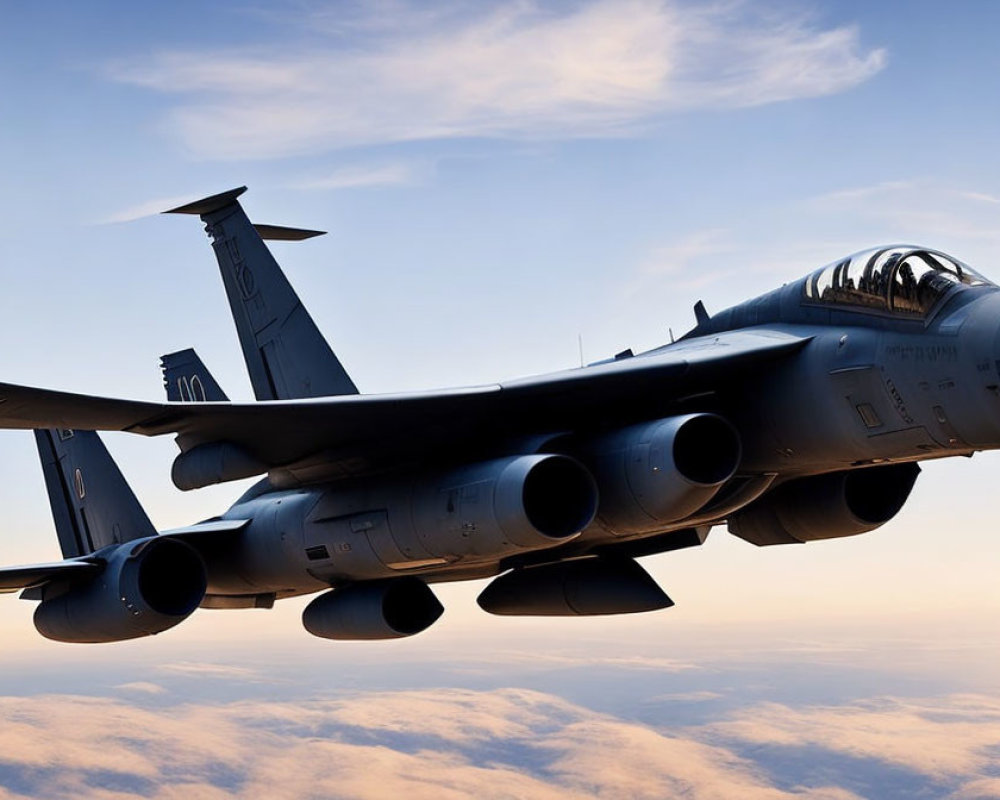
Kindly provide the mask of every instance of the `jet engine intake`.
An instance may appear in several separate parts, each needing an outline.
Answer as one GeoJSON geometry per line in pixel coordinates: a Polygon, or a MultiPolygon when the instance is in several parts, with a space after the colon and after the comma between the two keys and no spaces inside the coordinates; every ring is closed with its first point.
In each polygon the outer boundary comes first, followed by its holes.
{"type": "Polygon", "coordinates": [[[516,569],[493,580],[479,596],[476,602],[487,612],[499,615],[584,616],[643,612],[672,606],[673,602],[638,563],[632,560],[603,557],[589,557],[557,563],[516,569]]]}
{"type": "Polygon", "coordinates": [[[909,496],[920,469],[916,463],[904,463],[836,472],[789,481],[729,518],[728,525],[730,532],[758,546],[804,542],[857,535],[871,531],[886,523],[898,513],[909,496]]]}
{"type": "Polygon", "coordinates": [[[322,638],[345,640],[369,640],[399,638],[416,634],[424,630],[440,617],[444,609],[429,587],[422,581],[413,576],[393,579],[358,583],[320,595],[304,609],[302,617],[303,625],[309,633],[322,638]]]}
{"type": "Polygon", "coordinates": [[[732,425],[722,417],[709,413],[695,413],[638,424],[606,434],[588,443],[582,459],[593,471],[600,493],[599,519],[612,531],[619,534],[650,532],[690,516],[711,500],[726,481],[734,475],[742,457],[740,439],[732,425]]]}
{"type": "Polygon", "coordinates": [[[171,538],[151,537],[118,545],[106,555],[106,564],[103,572],[83,585],[46,586],[43,598],[34,615],[34,625],[43,636],[61,642],[92,643],[126,640],[159,633],[180,623],[198,607],[207,590],[205,565],[197,551],[183,542],[171,538]]]}

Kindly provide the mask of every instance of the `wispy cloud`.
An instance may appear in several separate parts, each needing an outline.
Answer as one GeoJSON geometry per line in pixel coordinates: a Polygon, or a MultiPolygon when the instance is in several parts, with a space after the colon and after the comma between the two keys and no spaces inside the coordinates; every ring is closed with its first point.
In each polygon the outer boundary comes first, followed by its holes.
{"type": "Polygon", "coordinates": [[[152,682],[142,681],[137,681],[133,682],[129,682],[117,685],[113,688],[129,692],[135,692],[153,695],[166,693],[166,689],[160,685],[152,682]]]}
{"type": "Polygon", "coordinates": [[[624,670],[653,671],[660,673],[673,673],[697,669],[699,665],[678,659],[637,654],[622,656],[611,656],[592,653],[561,653],[557,651],[544,652],[537,650],[494,650],[480,657],[473,653],[467,654],[455,670],[464,673],[493,672],[500,664],[533,671],[548,671],[568,667],[584,668],[593,667],[610,667],[624,670]]]}
{"type": "Polygon", "coordinates": [[[851,253],[881,244],[909,242],[955,252],[957,257],[988,267],[1000,242],[1000,230],[996,218],[996,206],[1000,198],[988,191],[959,187],[927,178],[879,181],[833,189],[795,203],[770,209],[765,222],[752,213],[729,228],[703,229],[668,240],[650,249],[633,267],[630,281],[623,284],[622,297],[631,304],[647,298],[665,298],[681,291],[688,293],[712,286],[714,298],[721,297],[725,303],[743,301],[851,253]]]}
{"type": "Polygon", "coordinates": [[[715,733],[753,744],[797,748],[813,746],[855,757],[872,759],[940,779],[956,776],[986,777],[996,762],[996,753],[1000,751],[1000,700],[980,695],[960,695],[947,698],[916,700],[888,698],[836,707],[793,708],[779,704],[765,704],[740,713],[732,720],[710,726],[715,733]]]}
{"type": "Polygon", "coordinates": [[[144,201],[113,213],[99,220],[97,224],[107,224],[128,222],[158,214],[192,200],[196,195],[164,197],[144,201]]]}
{"type": "Polygon", "coordinates": [[[529,690],[511,689],[493,692],[480,692],[458,689],[438,689],[426,691],[375,693],[345,701],[337,701],[329,706],[331,713],[342,723],[371,730],[398,732],[456,742],[506,740],[530,737],[534,729],[547,724],[549,720],[579,716],[581,709],[555,696],[529,690]]]}
{"type": "Polygon", "coordinates": [[[695,690],[697,691],[669,693],[655,696],[650,698],[650,702],[676,702],[680,703],[701,702],[713,701],[722,699],[726,696],[719,692],[707,690],[695,690]]]}
{"type": "Polygon", "coordinates": [[[394,163],[392,164],[346,166],[325,174],[302,179],[291,183],[290,188],[313,190],[335,190],[411,184],[417,182],[419,170],[413,165],[406,163],[394,163]]]}
{"type": "Polygon", "coordinates": [[[995,205],[1000,204],[1000,198],[995,195],[981,192],[970,192],[972,191],[963,193],[966,198],[970,199],[995,205]]]}
{"type": "Polygon", "coordinates": [[[776,287],[783,280],[799,277],[822,264],[829,254],[839,255],[837,248],[830,250],[829,243],[818,237],[812,240],[770,240],[763,242],[756,240],[754,231],[716,228],[696,231],[655,247],[633,269],[631,280],[623,285],[621,295],[626,302],[635,302],[640,298],[658,297],[680,293],[691,294],[712,286],[715,293],[722,287],[742,300],[776,287]]]}
{"type": "Polygon", "coordinates": [[[1000,198],[988,192],[957,187],[926,179],[881,182],[870,185],[834,191],[814,198],[813,203],[816,209],[828,215],[849,215],[862,223],[877,226],[890,232],[886,241],[904,241],[927,243],[948,239],[994,243],[1000,242],[1000,227],[996,223],[996,204],[1000,203],[1000,198]]]}
{"type": "Polygon", "coordinates": [[[841,92],[870,78],[886,65],[886,51],[862,47],[856,27],[819,29],[805,19],[768,17],[750,3],[683,4],[660,0],[596,0],[556,11],[536,1],[461,6],[461,13],[437,15],[429,25],[426,12],[414,3],[396,3],[352,16],[348,28],[330,24],[331,14],[321,11],[302,42],[282,42],[280,47],[241,50],[165,51],[108,67],[111,78],[177,97],[166,126],[197,157],[224,159],[281,157],[364,144],[463,137],[559,138],[631,135],[664,114],[702,108],[738,108],[841,92]]]}
{"type": "Polygon", "coordinates": [[[185,661],[163,664],[157,668],[162,672],[204,678],[234,679],[246,681],[255,681],[261,678],[260,673],[253,669],[236,665],[204,662],[192,662],[185,661]]]}
{"type": "Polygon", "coordinates": [[[683,236],[677,240],[655,247],[637,267],[635,280],[625,288],[628,294],[635,294],[645,289],[651,281],[658,282],[669,280],[673,289],[691,290],[701,288],[711,283],[723,282],[736,270],[742,269],[743,265],[734,262],[728,269],[721,265],[719,257],[738,253],[740,249],[728,230],[719,228],[697,231],[683,236]],[[709,259],[714,259],[714,269],[704,269],[703,264],[709,259]]]}
{"type": "Polygon", "coordinates": [[[968,782],[957,791],[950,795],[949,800],[993,800],[1000,796],[1000,778],[994,777],[992,778],[985,778],[968,782]]]}
{"type": "Polygon", "coordinates": [[[857,201],[886,195],[892,193],[909,190],[916,184],[912,181],[885,181],[874,184],[835,190],[822,195],[813,200],[819,203],[837,203],[857,201]]]}

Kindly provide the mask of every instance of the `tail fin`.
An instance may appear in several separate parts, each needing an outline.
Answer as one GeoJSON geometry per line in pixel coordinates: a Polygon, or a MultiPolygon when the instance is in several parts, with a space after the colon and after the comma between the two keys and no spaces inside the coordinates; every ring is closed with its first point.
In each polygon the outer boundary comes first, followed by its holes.
{"type": "Polygon", "coordinates": [[[194,350],[190,348],[161,356],[160,364],[164,379],[164,383],[168,401],[172,402],[211,401],[229,401],[227,396],[194,350]]]}
{"type": "Polygon", "coordinates": [[[294,399],[359,393],[357,388],[320,332],[265,244],[263,238],[292,240],[308,238],[322,232],[251,224],[237,199],[247,188],[241,187],[173,209],[165,213],[198,214],[206,224],[206,229],[211,237],[255,395],[258,400],[294,399]]]}
{"type": "Polygon", "coordinates": [[[58,538],[64,559],[86,555],[109,545],[154,535],[156,531],[122,474],[96,432],[59,429],[34,430],[58,538]]]}

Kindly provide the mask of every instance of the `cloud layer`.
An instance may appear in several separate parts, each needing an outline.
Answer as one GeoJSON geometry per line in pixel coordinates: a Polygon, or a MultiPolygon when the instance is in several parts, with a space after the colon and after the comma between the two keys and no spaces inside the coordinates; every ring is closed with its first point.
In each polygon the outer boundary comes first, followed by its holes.
{"type": "Polygon", "coordinates": [[[665,113],[707,108],[735,108],[838,93],[868,79],[886,64],[885,50],[863,48],[853,26],[822,30],[791,14],[769,16],[744,4],[684,5],[663,0],[594,0],[557,11],[535,2],[458,6],[454,13],[431,16],[415,5],[399,4],[358,12],[346,37],[343,24],[318,35],[329,13],[306,18],[300,41],[243,50],[163,51],[109,68],[112,79],[178,97],[167,118],[167,128],[196,156],[215,159],[269,158],[320,152],[355,145],[462,137],[565,138],[630,135],[665,113]]]}
{"type": "MultiPolygon", "coordinates": [[[[418,691],[370,692],[341,698],[275,702],[251,700],[221,704],[144,707],[108,698],[72,696],[2,697],[0,703],[0,799],[29,796],[174,799],[187,797],[358,798],[396,796],[415,798],[511,797],[552,799],[598,797],[782,800],[849,800],[863,796],[848,789],[855,761],[837,771],[836,756],[865,759],[888,770],[905,770],[929,790],[959,798],[988,797],[996,785],[989,756],[1000,746],[1000,704],[987,698],[967,696],[926,701],[885,700],[842,707],[795,709],[775,704],[746,708],[723,722],[685,728],[656,727],[598,713],[549,694],[520,689],[485,691],[437,689],[418,691]],[[777,749],[806,752],[815,773],[795,783],[770,777],[768,753],[777,749]]],[[[162,703],[149,684],[143,688],[151,703],[162,703]]]]}

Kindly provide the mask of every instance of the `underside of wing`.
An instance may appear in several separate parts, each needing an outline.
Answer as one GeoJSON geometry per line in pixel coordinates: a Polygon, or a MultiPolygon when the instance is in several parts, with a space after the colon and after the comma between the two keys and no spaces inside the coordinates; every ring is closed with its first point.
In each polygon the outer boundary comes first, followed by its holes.
{"type": "Polygon", "coordinates": [[[40,429],[44,428],[109,431],[139,429],[146,420],[154,419],[163,420],[169,405],[107,398],[0,383],[0,427],[10,429],[40,429]]]}
{"type": "Polygon", "coordinates": [[[572,430],[582,425],[619,424],[663,414],[684,395],[714,389],[765,362],[787,356],[803,348],[809,338],[771,330],[745,330],[682,342],[659,351],[565,372],[481,387],[395,395],[360,395],[254,403],[156,403],[118,400],[0,384],[0,428],[55,427],[127,431],[146,435],[175,434],[184,454],[201,447],[209,459],[243,461],[242,474],[223,473],[222,481],[277,469],[302,469],[301,474],[325,479],[370,473],[410,458],[446,457],[465,448],[480,451],[508,447],[520,438],[572,430]]]}

